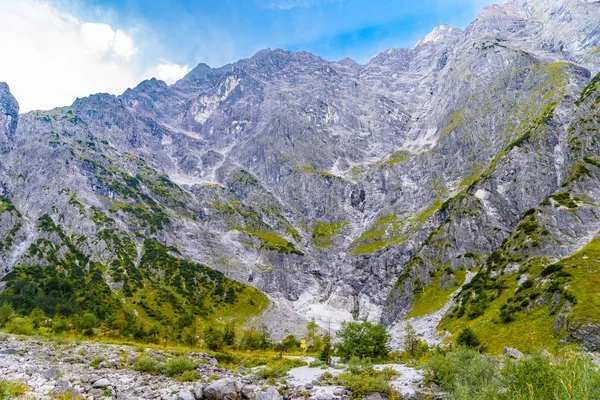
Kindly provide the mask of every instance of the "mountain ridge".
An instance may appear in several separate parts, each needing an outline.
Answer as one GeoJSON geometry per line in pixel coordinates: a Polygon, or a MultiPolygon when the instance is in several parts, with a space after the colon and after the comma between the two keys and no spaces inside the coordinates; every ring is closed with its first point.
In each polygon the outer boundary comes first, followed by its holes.
{"type": "MultiPolygon", "coordinates": [[[[131,240],[140,259],[145,239],[179,250],[181,258],[220,270],[228,277],[254,286],[268,294],[274,304],[264,318],[278,336],[295,330],[293,326],[278,327],[277,316],[295,314],[297,319],[314,317],[324,327],[354,318],[383,322],[394,331],[420,301],[425,288],[459,289],[466,281],[464,273],[480,272],[474,297],[486,291],[494,269],[509,270],[529,266],[532,278],[558,258],[569,257],[591,241],[600,229],[596,207],[598,184],[596,159],[600,153],[593,134],[597,128],[597,75],[600,58],[593,47],[600,42],[600,29],[591,25],[600,14],[600,2],[514,1],[488,8],[465,30],[437,29],[413,49],[392,49],[376,55],[365,66],[347,61],[331,62],[305,52],[264,50],[247,59],[215,69],[201,64],[172,86],[152,78],[118,96],[100,94],[77,100],[72,106],[23,114],[4,118],[6,158],[0,164],[0,193],[18,211],[0,213],[0,241],[14,243],[2,256],[4,271],[49,261],[44,256],[26,255],[39,237],[39,218],[46,214],[70,236],[79,238],[78,249],[103,266],[108,284],[122,284],[112,279],[111,260],[121,257],[113,242],[103,239],[101,232],[112,229],[120,240],[131,240]],[[514,261],[488,264],[489,258],[514,261]]],[[[478,323],[497,307],[487,294],[480,314],[464,322],[455,310],[449,317],[465,324],[478,323]]],[[[464,296],[464,315],[479,306],[464,296]]],[[[563,296],[557,304],[565,311],[570,307],[563,296]]],[[[13,104],[5,89],[2,103],[13,104]]],[[[453,333],[454,321],[442,323],[453,333]]],[[[544,289],[543,276],[535,284],[544,289]]],[[[136,261],[123,269],[137,268],[136,261]]]]}

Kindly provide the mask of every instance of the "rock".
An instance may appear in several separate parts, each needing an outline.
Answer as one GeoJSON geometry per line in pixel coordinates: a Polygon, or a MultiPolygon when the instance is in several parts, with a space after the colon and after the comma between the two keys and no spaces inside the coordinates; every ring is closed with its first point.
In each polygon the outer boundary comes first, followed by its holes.
{"type": "Polygon", "coordinates": [[[248,370],[249,369],[242,366],[238,366],[236,369],[238,372],[243,373],[247,372],[248,370]]]}
{"type": "Polygon", "coordinates": [[[257,396],[258,388],[258,386],[254,385],[246,385],[242,387],[241,392],[242,398],[248,400],[256,400],[257,396]]]}
{"type": "Polygon", "coordinates": [[[271,387],[266,390],[259,392],[257,396],[257,400],[280,400],[283,398],[275,388],[271,387]]]}
{"type": "Polygon", "coordinates": [[[313,385],[312,383],[308,383],[304,385],[304,388],[307,390],[312,390],[314,386],[313,385]]]}
{"type": "Polygon", "coordinates": [[[341,396],[346,395],[346,390],[342,388],[334,390],[333,394],[336,396],[341,396]]]}
{"type": "Polygon", "coordinates": [[[195,400],[196,398],[194,394],[191,393],[193,392],[183,389],[185,390],[180,390],[177,395],[177,400],[195,400]]]}
{"type": "Polygon", "coordinates": [[[17,353],[18,351],[16,349],[12,348],[6,348],[8,349],[1,350],[0,353],[1,354],[13,355],[17,353]]]}
{"type": "Polygon", "coordinates": [[[56,367],[53,367],[48,369],[41,375],[48,381],[56,379],[56,378],[61,372],[61,370],[60,369],[56,367]]]}
{"type": "Polygon", "coordinates": [[[104,391],[101,389],[91,389],[87,394],[95,399],[102,398],[104,395],[104,391]]]}
{"type": "Polygon", "coordinates": [[[389,396],[388,395],[384,393],[375,392],[370,394],[365,397],[365,400],[388,400],[389,398],[389,396]]]}
{"type": "Polygon", "coordinates": [[[96,388],[105,388],[110,385],[110,381],[108,379],[104,378],[97,380],[93,383],[93,387],[96,388]]]}
{"type": "Polygon", "coordinates": [[[213,366],[217,366],[219,363],[217,359],[211,357],[210,359],[209,357],[207,361],[209,365],[213,366]]]}
{"type": "Polygon", "coordinates": [[[201,385],[196,385],[193,390],[195,398],[198,399],[202,399],[203,397],[203,386],[201,385]]]}
{"type": "Polygon", "coordinates": [[[235,381],[228,379],[222,379],[213,382],[204,387],[203,392],[205,398],[209,400],[233,400],[237,398],[238,394],[235,381]]]}
{"type": "Polygon", "coordinates": [[[524,355],[519,351],[515,349],[507,347],[504,347],[503,353],[506,357],[519,360],[520,359],[524,358],[524,355]]]}

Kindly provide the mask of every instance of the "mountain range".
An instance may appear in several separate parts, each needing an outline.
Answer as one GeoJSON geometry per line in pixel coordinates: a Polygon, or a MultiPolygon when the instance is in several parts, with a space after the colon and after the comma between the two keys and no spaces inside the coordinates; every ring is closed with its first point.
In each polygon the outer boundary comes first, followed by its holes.
{"type": "Polygon", "coordinates": [[[325,329],[355,318],[384,323],[399,341],[406,320],[433,343],[465,326],[472,327],[493,350],[505,345],[520,347],[538,344],[579,343],[592,350],[600,348],[600,0],[510,0],[487,8],[465,30],[440,26],[410,49],[389,49],[362,65],[350,59],[331,62],[309,53],[267,49],[232,64],[215,69],[201,63],[173,86],[152,78],[118,96],[99,94],[76,100],[71,106],[22,114],[6,83],[0,85],[0,196],[0,301],[7,298],[25,312],[43,303],[49,313],[66,313],[64,302],[75,304],[70,312],[122,308],[148,323],[170,324],[188,313],[233,318],[243,309],[244,322],[265,323],[276,337],[301,333],[312,317],[325,329]],[[57,303],[42,295],[54,290],[57,303]]]}

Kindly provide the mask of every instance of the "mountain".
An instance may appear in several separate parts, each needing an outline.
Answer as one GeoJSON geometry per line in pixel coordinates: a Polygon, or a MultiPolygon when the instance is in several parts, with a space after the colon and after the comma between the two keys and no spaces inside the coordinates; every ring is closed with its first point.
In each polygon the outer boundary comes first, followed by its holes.
{"type": "Polygon", "coordinates": [[[18,115],[18,106],[5,85],[0,86],[1,119],[0,212],[4,298],[19,297],[25,283],[39,288],[40,279],[78,278],[82,289],[94,279],[98,292],[120,300],[123,307],[154,322],[162,304],[170,304],[167,321],[180,318],[196,297],[209,290],[216,308],[223,302],[223,289],[202,288],[202,277],[217,269],[227,285],[253,286],[269,296],[271,304],[261,317],[276,337],[292,332],[302,333],[306,320],[314,316],[321,326],[337,328],[342,321],[357,318],[385,323],[398,339],[407,316],[432,341],[439,340],[435,326],[453,333],[468,325],[496,346],[576,342],[596,350],[600,342],[600,312],[596,312],[600,208],[599,88],[600,84],[600,2],[587,0],[509,0],[503,5],[489,6],[464,30],[440,26],[411,49],[389,49],[362,65],[348,59],[333,63],[311,54],[268,49],[217,70],[201,64],[172,86],[152,78],[118,96],[99,94],[75,101],[73,106],[18,115]]]}

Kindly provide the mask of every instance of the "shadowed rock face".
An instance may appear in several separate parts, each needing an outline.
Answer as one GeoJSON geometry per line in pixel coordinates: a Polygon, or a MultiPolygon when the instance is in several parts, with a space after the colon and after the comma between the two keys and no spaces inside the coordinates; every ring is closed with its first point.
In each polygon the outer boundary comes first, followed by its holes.
{"type": "Polygon", "coordinates": [[[70,107],[27,113],[17,118],[18,107],[5,85],[0,86],[0,123],[3,154],[0,189],[20,213],[0,216],[0,238],[13,235],[1,258],[5,272],[24,264],[47,263],[48,252],[30,252],[33,243],[48,236],[39,229],[39,217],[47,214],[71,236],[79,237],[78,248],[96,262],[107,266],[106,281],[117,289],[121,283],[111,261],[125,257],[121,249],[100,232],[108,230],[134,244],[128,250],[131,261],[120,266],[124,272],[135,267],[143,253],[141,235],[177,248],[181,257],[205,264],[267,292],[279,307],[265,317],[277,333],[294,332],[295,321],[283,327],[277,313],[296,313],[302,318],[315,317],[324,326],[336,327],[342,320],[358,317],[393,325],[410,311],[417,291],[432,284],[435,277],[463,267],[477,268],[513,234],[529,209],[541,207],[540,225],[550,233],[534,247],[520,249],[521,257],[563,258],[589,242],[600,228],[595,199],[599,198],[598,167],[588,164],[584,174],[573,173],[586,157],[598,156],[596,86],[589,83],[600,69],[599,3],[591,1],[512,1],[488,8],[464,30],[440,26],[411,49],[390,49],[362,65],[349,60],[330,62],[308,53],[262,50],[250,58],[216,69],[201,64],[173,86],[151,79],[117,97],[101,94],[78,100],[70,107]],[[541,206],[550,195],[568,190],[588,200],[579,202],[572,219],[558,207],[541,206]]]}

